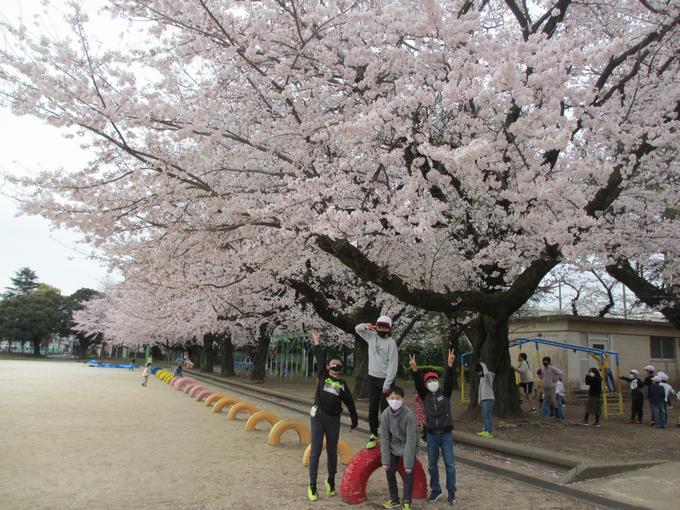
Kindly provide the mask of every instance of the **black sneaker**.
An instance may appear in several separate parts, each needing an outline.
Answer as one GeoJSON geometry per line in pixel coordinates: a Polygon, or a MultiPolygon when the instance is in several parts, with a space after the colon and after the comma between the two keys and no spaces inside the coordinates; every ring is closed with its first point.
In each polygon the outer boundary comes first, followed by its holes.
{"type": "Polygon", "coordinates": [[[453,506],[454,505],[456,501],[455,496],[453,497],[449,497],[447,501],[447,502],[449,506],[453,506]]]}
{"type": "Polygon", "coordinates": [[[429,503],[433,503],[440,499],[442,496],[442,492],[436,492],[432,491],[427,499],[428,504],[429,503]]]}

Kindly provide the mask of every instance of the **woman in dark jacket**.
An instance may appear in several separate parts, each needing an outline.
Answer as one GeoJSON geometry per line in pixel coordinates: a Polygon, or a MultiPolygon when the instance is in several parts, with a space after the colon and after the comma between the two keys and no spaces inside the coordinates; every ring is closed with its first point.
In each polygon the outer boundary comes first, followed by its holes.
{"type": "Polygon", "coordinates": [[[600,422],[602,390],[602,377],[597,368],[590,368],[585,377],[585,384],[589,386],[586,410],[582,424],[587,426],[590,414],[595,416],[594,427],[600,427],[600,422]]]}

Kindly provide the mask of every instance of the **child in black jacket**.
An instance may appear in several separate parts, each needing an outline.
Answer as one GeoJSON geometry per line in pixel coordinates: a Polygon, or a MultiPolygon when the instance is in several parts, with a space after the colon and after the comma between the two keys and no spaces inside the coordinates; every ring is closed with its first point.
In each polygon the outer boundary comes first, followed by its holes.
{"type": "Polygon", "coordinates": [[[314,344],[314,352],[317,362],[319,373],[314,405],[311,412],[311,433],[312,439],[309,466],[310,483],[307,494],[310,501],[318,500],[317,482],[318,466],[325,436],[326,441],[328,476],[325,486],[327,496],[335,496],[335,477],[337,470],[337,447],[340,430],[340,419],[343,402],[350,413],[351,420],[350,433],[358,424],[358,416],[351,392],[346,382],[340,378],[343,368],[341,360],[333,358],[327,364],[326,355],[320,345],[320,334],[313,329],[310,333],[314,344]]]}
{"type": "Polygon", "coordinates": [[[585,384],[589,386],[588,394],[588,398],[586,406],[586,410],[582,424],[587,426],[590,414],[595,415],[595,421],[594,426],[599,427],[600,423],[602,388],[602,378],[598,369],[593,367],[586,373],[585,380],[585,384]]]}
{"type": "Polygon", "coordinates": [[[445,463],[448,500],[449,505],[455,503],[456,487],[456,477],[452,435],[453,425],[451,409],[451,398],[453,386],[453,366],[456,358],[454,349],[449,349],[443,388],[439,385],[438,375],[434,372],[427,372],[423,379],[418,372],[415,355],[410,355],[409,365],[411,369],[417,393],[423,401],[426,420],[425,424],[431,491],[427,501],[431,503],[442,497],[442,490],[440,485],[438,464],[440,449],[445,463]]]}

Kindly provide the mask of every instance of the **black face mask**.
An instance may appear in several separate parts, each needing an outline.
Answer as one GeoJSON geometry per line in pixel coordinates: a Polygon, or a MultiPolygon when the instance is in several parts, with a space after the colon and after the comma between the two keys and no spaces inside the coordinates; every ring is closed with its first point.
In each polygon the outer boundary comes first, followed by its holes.
{"type": "Polygon", "coordinates": [[[546,367],[550,364],[547,362],[543,362],[543,366],[546,367]]]}
{"type": "Polygon", "coordinates": [[[330,365],[329,368],[330,371],[338,372],[342,372],[343,368],[343,366],[341,365],[330,365]]]}
{"type": "Polygon", "coordinates": [[[376,331],[377,334],[382,338],[388,337],[390,335],[390,331],[376,331]]]}

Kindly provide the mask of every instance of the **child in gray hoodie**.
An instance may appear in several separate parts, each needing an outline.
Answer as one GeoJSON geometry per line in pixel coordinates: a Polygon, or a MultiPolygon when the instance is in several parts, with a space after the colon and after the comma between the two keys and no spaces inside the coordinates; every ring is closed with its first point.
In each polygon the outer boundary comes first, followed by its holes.
{"type": "Polygon", "coordinates": [[[495,399],[493,388],[493,384],[495,373],[488,370],[487,366],[484,362],[480,362],[475,367],[475,371],[480,379],[478,391],[478,402],[481,407],[483,419],[483,431],[476,434],[482,437],[493,438],[492,415],[495,399]]]}
{"type": "Polygon", "coordinates": [[[392,322],[389,316],[380,316],[375,324],[360,324],[356,326],[355,331],[368,345],[368,373],[369,413],[368,417],[370,433],[367,448],[375,448],[378,441],[379,415],[387,408],[386,398],[395,379],[398,367],[398,350],[396,342],[392,337],[392,322]]]}
{"type": "Polygon", "coordinates": [[[381,457],[383,466],[386,471],[390,497],[384,504],[384,508],[397,508],[401,505],[404,510],[411,510],[411,505],[413,482],[413,473],[417,451],[418,433],[415,415],[409,408],[403,405],[404,390],[397,386],[392,386],[388,395],[388,402],[389,408],[383,412],[381,423],[381,457]],[[402,504],[400,502],[396,477],[397,465],[401,457],[405,469],[402,504]]]}

